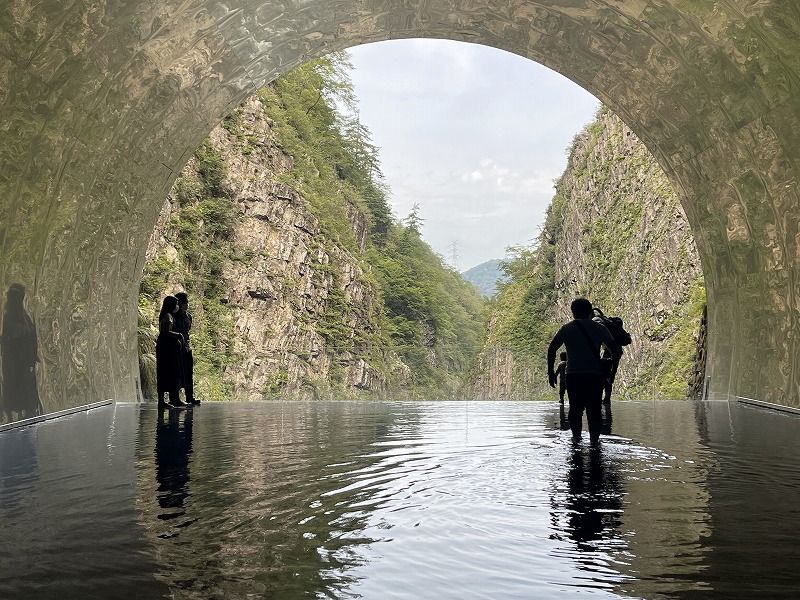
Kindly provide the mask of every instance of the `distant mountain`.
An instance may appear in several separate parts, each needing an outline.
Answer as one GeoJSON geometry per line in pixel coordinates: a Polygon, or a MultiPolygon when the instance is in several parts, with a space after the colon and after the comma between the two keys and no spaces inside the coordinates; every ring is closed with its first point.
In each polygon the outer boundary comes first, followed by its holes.
{"type": "Polygon", "coordinates": [[[480,289],[484,296],[491,298],[497,294],[496,284],[499,279],[505,281],[505,277],[500,267],[502,260],[498,259],[492,259],[476,266],[466,271],[461,274],[462,278],[475,285],[480,289]]]}

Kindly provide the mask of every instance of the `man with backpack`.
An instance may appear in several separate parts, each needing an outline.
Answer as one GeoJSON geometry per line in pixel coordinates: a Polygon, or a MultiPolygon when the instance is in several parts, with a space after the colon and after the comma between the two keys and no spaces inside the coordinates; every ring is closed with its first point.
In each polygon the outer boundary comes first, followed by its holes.
{"type": "MultiPolygon", "coordinates": [[[[609,332],[617,345],[617,357],[609,370],[609,375],[605,378],[604,385],[603,403],[609,411],[610,409],[610,397],[619,362],[623,353],[623,347],[631,343],[631,336],[624,328],[622,318],[613,316],[607,316],[598,308],[593,308],[593,321],[603,325],[609,332]]],[[[613,360],[608,352],[604,349],[602,355],[602,360],[613,360]]]]}
{"type": "Polygon", "coordinates": [[[548,348],[547,364],[549,385],[554,388],[557,382],[554,366],[557,351],[562,345],[566,346],[567,357],[566,372],[566,388],[570,403],[568,417],[574,440],[579,440],[582,432],[583,413],[586,412],[590,437],[590,441],[594,446],[598,443],[603,421],[602,416],[602,397],[605,377],[600,352],[601,345],[607,350],[611,357],[611,372],[608,376],[613,380],[619,357],[619,347],[607,328],[593,320],[594,313],[591,302],[585,298],[577,298],[570,304],[574,319],[561,327],[553,338],[548,348]]]}

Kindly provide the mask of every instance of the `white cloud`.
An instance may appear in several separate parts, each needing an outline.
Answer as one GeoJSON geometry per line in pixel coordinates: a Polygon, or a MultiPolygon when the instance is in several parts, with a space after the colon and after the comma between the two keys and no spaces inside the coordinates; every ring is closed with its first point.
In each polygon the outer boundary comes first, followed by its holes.
{"type": "Polygon", "coordinates": [[[483,184],[485,190],[501,192],[505,194],[518,194],[523,195],[536,192],[547,193],[552,193],[554,173],[543,174],[532,170],[520,172],[496,163],[491,159],[482,159],[480,163],[480,168],[471,171],[460,176],[460,181],[473,184],[483,184]]]}
{"type": "Polygon", "coordinates": [[[484,175],[479,171],[477,170],[462,176],[462,181],[471,182],[476,183],[474,182],[479,182],[484,180],[484,175]]]}

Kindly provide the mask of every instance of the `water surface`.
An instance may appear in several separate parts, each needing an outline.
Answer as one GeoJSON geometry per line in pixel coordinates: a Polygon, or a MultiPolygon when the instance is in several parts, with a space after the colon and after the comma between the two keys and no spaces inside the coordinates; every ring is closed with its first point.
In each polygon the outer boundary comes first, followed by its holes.
{"type": "Polygon", "coordinates": [[[599,449],[572,443],[556,404],[527,402],[299,403],[209,404],[163,417],[149,405],[119,405],[0,434],[0,598],[277,598],[456,599],[623,598],[795,598],[798,557],[793,533],[800,523],[799,418],[738,404],[674,402],[617,403],[599,449]]]}

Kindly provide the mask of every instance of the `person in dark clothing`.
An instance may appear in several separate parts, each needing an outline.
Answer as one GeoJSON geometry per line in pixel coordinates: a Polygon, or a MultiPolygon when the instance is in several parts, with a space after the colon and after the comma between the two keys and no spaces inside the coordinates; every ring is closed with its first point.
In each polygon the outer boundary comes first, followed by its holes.
{"type": "Polygon", "coordinates": [[[159,333],[156,343],[156,366],[158,401],[159,408],[182,408],[189,406],[179,398],[179,391],[183,384],[183,359],[182,354],[183,338],[182,334],[175,330],[175,315],[178,309],[178,299],[174,296],[166,296],[163,301],[158,321],[159,325],[159,333]],[[169,395],[169,403],[165,399],[165,394],[169,395]]]}
{"type": "Polygon", "coordinates": [[[596,444],[599,440],[603,421],[601,404],[604,385],[600,353],[601,346],[607,348],[614,360],[613,365],[617,364],[617,346],[608,330],[592,320],[593,314],[591,302],[585,298],[578,298],[572,302],[571,308],[574,319],[561,327],[553,338],[549,346],[547,360],[549,384],[554,388],[557,382],[554,366],[557,351],[562,345],[566,347],[567,357],[566,372],[566,390],[570,401],[569,418],[574,440],[581,439],[583,413],[586,411],[591,444],[596,444]]]}
{"type": "Polygon", "coordinates": [[[175,330],[182,334],[184,339],[183,352],[183,361],[184,369],[183,371],[186,402],[193,405],[199,405],[200,401],[194,396],[193,375],[193,368],[194,362],[190,340],[190,331],[192,327],[192,315],[188,311],[188,294],[181,292],[175,295],[178,300],[178,311],[175,315],[175,330]]]}
{"type": "MultiPolygon", "coordinates": [[[[614,381],[614,377],[610,376],[604,378],[603,385],[603,404],[610,408],[610,398],[614,381]]],[[[613,360],[609,351],[603,347],[602,356],[603,360],[613,360]]],[[[612,371],[616,373],[619,358],[616,365],[613,366],[612,371]]]]}
{"type": "Polygon", "coordinates": [[[560,352],[560,360],[555,372],[557,378],[559,383],[559,403],[563,405],[566,389],[565,373],[567,356],[566,352],[560,352]]]}
{"type": "Polygon", "coordinates": [[[8,421],[13,421],[15,412],[18,419],[30,418],[44,413],[38,390],[36,376],[36,364],[39,360],[36,326],[24,307],[25,286],[15,283],[9,287],[3,316],[2,333],[0,337],[0,353],[2,357],[2,394],[0,398],[0,416],[5,415],[8,421]]]}
{"type": "MultiPolygon", "coordinates": [[[[613,385],[619,362],[623,353],[623,348],[616,340],[614,340],[616,351],[616,359],[612,359],[611,354],[604,347],[602,355],[603,359],[613,360],[613,366],[611,370],[613,374],[606,377],[604,381],[603,403],[606,409],[610,412],[610,401],[613,385]]],[[[605,327],[603,320],[599,315],[593,316],[593,321],[597,322],[605,327]]],[[[612,333],[612,338],[614,337],[612,333]]]]}

